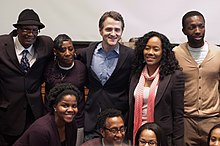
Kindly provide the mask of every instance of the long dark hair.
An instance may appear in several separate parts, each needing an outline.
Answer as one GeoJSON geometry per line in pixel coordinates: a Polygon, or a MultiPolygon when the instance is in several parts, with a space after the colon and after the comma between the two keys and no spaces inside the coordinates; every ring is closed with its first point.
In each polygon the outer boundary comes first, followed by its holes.
{"type": "Polygon", "coordinates": [[[159,38],[161,40],[162,44],[162,57],[160,61],[160,72],[159,70],[160,75],[160,79],[161,81],[164,77],[165,76],[174,73],[176,69],[177,70],[181,69],[176,58],[175,57],[174,53],[172,50],[172,46],[168,38],[164,35],[158,32],[152,31],[150,31],[143,36],[139,38],[135,45],[135,60],[133,66],[133,73],[136,74],[140,74],[146,64],[143,53],[143,49],[144,50],[149,39],[155,36],[159,38]]]}

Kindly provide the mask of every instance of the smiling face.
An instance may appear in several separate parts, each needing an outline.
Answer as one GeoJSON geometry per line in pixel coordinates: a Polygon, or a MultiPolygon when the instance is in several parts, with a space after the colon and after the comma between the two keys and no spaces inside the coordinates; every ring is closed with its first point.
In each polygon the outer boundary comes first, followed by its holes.
{"type": "Polygon", "coordinates": [[[143,51],[144,58],[148,67],[152,67],[157,68],[159,66],[161,58],[162,58],[162,43],[160,39],[161,38],[159,38],[155,36],[154,36],[152,37],[148,40],[148,41],[144,50],[143,51]]]}
{"type": "Polygon", "coordinates": [[[186,19],[184,23],[185,24],[183,30],[182,28],[183,33],[187,36],[189,45],[190,46],[194,48],[196,48],[200,47],[204,45],[205,28],[205,22],[202,16],[199,16],[195,15],[197,16],[193,16],[186,18],[186,19]]]}
{"type": "Polygon", "coordinates": [[[121,145],[123,141],[125,136],[124,123],[123,119],[119,116],[117,117],[110,117],[106,119],[105,128],[103,128],[101,129],[101,133],[104,139],[105,145],[119,146],[121,145]]]}
{"type": "Polygon", "coordinates": [[[210,146],[220,146],[220,128],[217,128],[212,131],[209,143],[210,146]]]}
{"type": "Polygon", "coordinates": [[[73,119],[76,115],[78,111],[77,104],[77,100],[75,96],[73,95],[64,95],[61,99],[57,104],[58,105],[54,105],[55,117],[55,118],[57,122],[57,123],[62,124],[68,123],[72,122],[73,119]]]}
{"type": "Polygon", "coordinates": [[[99,29],[101,37],[102,35],[103,40],[102,44],[105,50],[110,50],[110,49],[115,47],[118,43],[121,38],[122,32],[122,22],[120,21],[114,20],[113,18],[109,17],[107,17],[103,23],[102,28],[99,29]]]}
{"type": "Polygon", "coordinates": [[[58,49],[54,49],[54,52],[56,55],[60,65],[63,67],[68,67],[72,65],[73,61],[74,61],[73,56],[75,52],[75,50],[71,41],[69,40],[67,41],[63,41],[61,47],[58,49]]]}
{"type": "Polygon", "coordinates": [[[17,30],[18,35],[18,39],[21,44],[24,48],[27,48],[31,46],[36,40],[37,36],[39,32],[39,30],[38,26],[32,25],[25,25],[23,26],[19,26],[17,30]]]}

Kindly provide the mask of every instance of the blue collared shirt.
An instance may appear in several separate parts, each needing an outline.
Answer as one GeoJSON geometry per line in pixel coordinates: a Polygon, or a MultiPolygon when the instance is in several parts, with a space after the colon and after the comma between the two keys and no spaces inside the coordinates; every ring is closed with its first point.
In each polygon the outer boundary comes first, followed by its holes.
{"type": "Polygon", "coordinates": [[[119,45],[115,46],[117,47],[108,52],[105,51],[102,46],[102,43],[101,43],[99,44],[98,44],[94,52],[91,67],[94,72],[95,72],[102,84],[103,85],[105,84],[108,79],[109,79],[115,68],[117,64],[119,55],[119,45]]]}

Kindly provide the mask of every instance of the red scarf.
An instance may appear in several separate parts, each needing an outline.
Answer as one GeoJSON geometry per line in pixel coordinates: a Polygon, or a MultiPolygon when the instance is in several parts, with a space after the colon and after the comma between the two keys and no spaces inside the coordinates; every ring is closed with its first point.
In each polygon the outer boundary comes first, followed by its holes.
{"type": "Polygon", "coordinates": [[[142,111],[144,95],[143,96],[144,90],[145,80],[149,80],[153,81],[150,87],[149,95],[148,98],[147,115],[147,122],[153,122],[154,120],[154,107],[155,95],[156,97],[155,91],[159,82],[159,66],[152,76],[149,76],[149,74],[147,68],[147,64],[143,69],[138,83],[135,90],[136,90],[135,98],[134,113],[134,119],[133,136],[133,143],[135,143],[135,136],[138,129],[141,126],[142,122],[142,111]]]}

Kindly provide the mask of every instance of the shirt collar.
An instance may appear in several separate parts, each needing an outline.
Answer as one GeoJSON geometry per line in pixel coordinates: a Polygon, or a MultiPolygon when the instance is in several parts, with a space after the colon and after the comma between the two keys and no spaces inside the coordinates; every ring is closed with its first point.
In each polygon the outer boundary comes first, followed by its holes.
{"type": "Polygon", "coordinates": [[[203,50],[208,50],[208,43],[205,41],[203,46],[202,46],[198,48],[193,48],[188,45],[190,44],[187,44],[190,51],[195,52],[201,52],[203,50]]]}
{"type": "Polygon", "coordinates": [[[21,44],[18,39],[18,37],[16,37],[14,41],[15,41],[15,48],[16,48],[19,55],[21,55],[23,50],[28,50],[29,53],[32,57],[34,55],[34,51],[33,46],[32,44],[29,48],[24,48],[21,44]]]}
{"type": "MultiPolygon", "coordinates": [[[[96,50],[98,51],[96,52],[100,52],[101,50],[104,51],[103,46],[102,48],[102,43],[100,42],[97,46],[96,50]]],[[[119,53],[119,44],[117,44],[115,48],[112,50],[110,51],[115,51],[118,55],[119,53]]]]}

